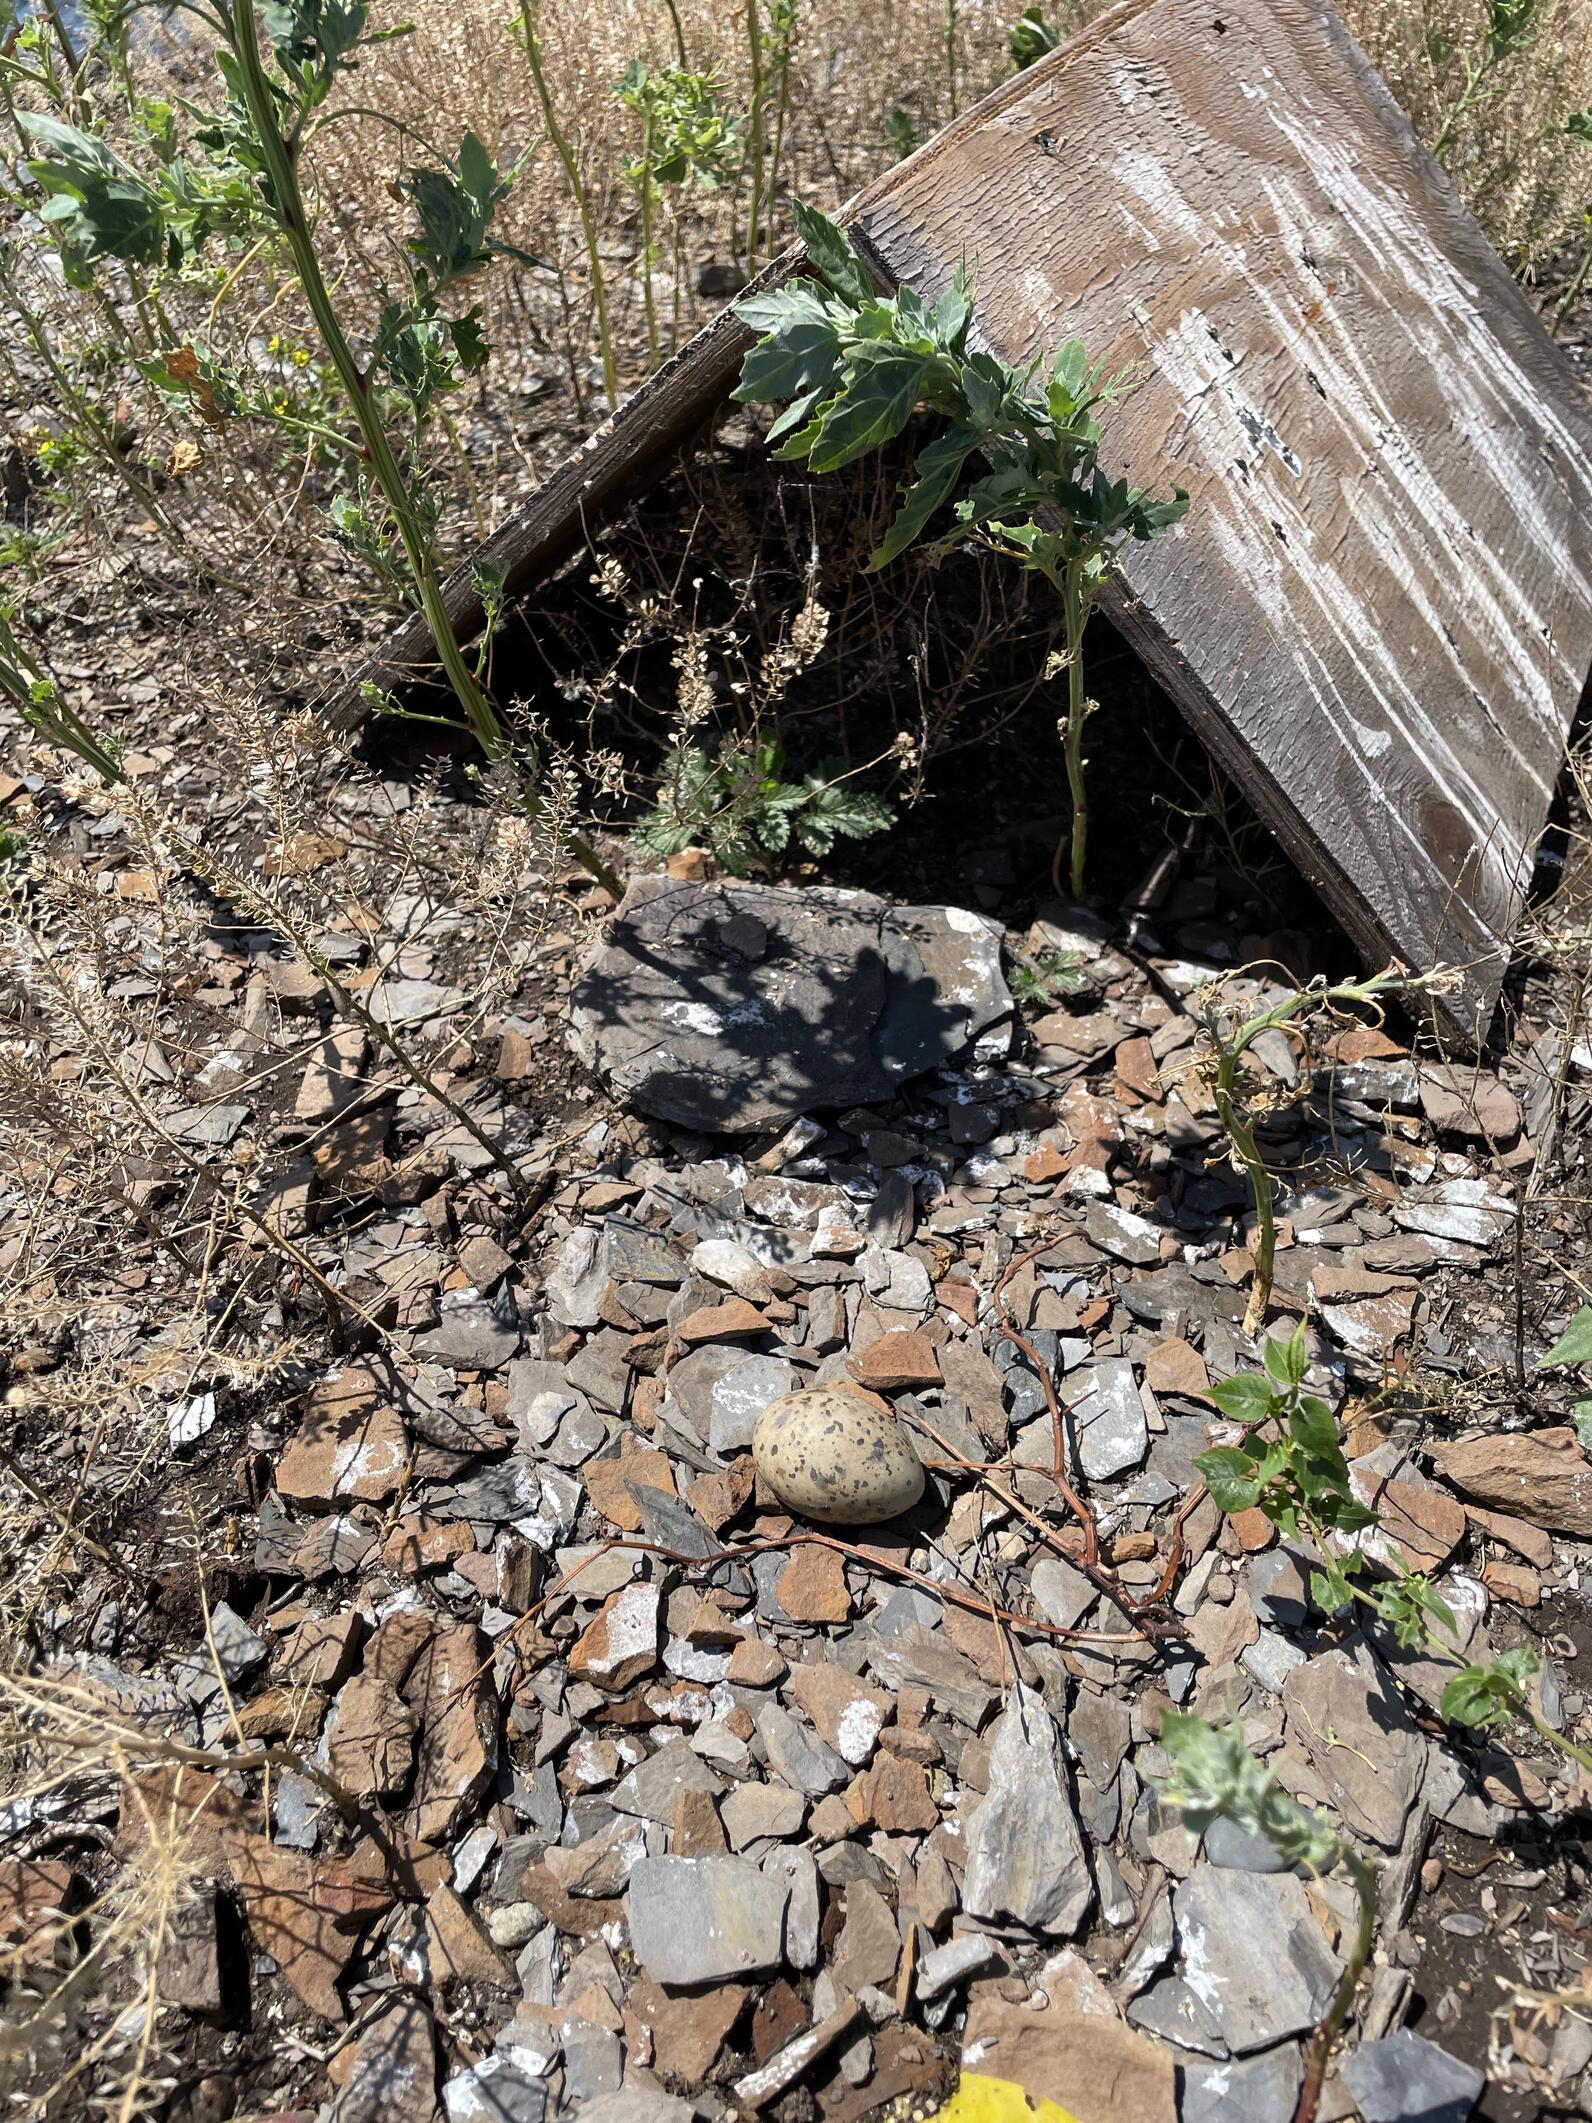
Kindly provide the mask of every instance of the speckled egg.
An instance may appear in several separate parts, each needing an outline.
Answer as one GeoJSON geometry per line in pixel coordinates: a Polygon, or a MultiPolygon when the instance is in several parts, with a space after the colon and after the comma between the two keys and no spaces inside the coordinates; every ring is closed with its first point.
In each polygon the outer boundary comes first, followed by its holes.
{"type": "Polygon", "coordinates": [[[925,1485],[925,1472],[907,1432],[894,1415],[871,1399],[841,1386],[820,1386],[789,1393],[770,1403],[757,1423],[752,1451],[758,1475],[786,1508],[809,1519],[841,1524],[866,1524],[888,1519],[918,1502],[925,1485]]]}

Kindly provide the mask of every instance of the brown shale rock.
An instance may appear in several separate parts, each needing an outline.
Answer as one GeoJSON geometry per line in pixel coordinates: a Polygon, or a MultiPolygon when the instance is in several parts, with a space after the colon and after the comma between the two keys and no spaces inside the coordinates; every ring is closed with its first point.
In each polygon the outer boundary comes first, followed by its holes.
{"type": "Polygon", "coordinates": [[[1465,1508],[1444,1489],[1427,1483],[1378,1476],[1359,1462],[1350,1467],[1350,1485],[1357,1499],[1378,1510],[1379,1524],[1361,1535],[1361,1543],[1369,1552],[1380,1553],[1383,1542],[1391,1546],[1411,1569],[1430,1573],[1447,1561],[1464,1537],[1466,1522],[1465,1508]]]}
{"type": "Polygon", "coordinates": [[[777,1580],[776,1598],[792,1622],[839,1624],[850,1618],[851,1598],[846,1579],[844,1559],[834,1550],[808,1543],[797,1546],[777,1580]]]}
{"type": "Polygon", "coordinates": [[[407,1820],[411,1832],[427,1841],[441,1841],[450,1836],[489,1782],[496,1768],[498,1707],[492,1679],[492,1654],[489,1640],[472,1622],[438,1626],[412,1667],[401,1693],[420,1721],[416,1768],[407,1820]]]}
{"type": "Polygon", "coordinates": [[[618,1695],[654,1668],[658,1660],[659,1590],[655,1583],[637,1579],[612,1594],[569,1652],[570,1675],[618,1695]]]}
{"type": "Polygon", "coordinates": [[[1145,1383],[1158,1393],[1173,1393],[1193,1397],[1203,1395],[1210,1386],[1209,1373],[1203,1357],[1183,1338],[1170,1338],[1154,1344],[1146,1355],[1144,1370],[1145,1383]]]}
{"type": "Polygon", "coordinates": [[[1099,2013],[1051,2009],[1039,2011],[1004,2002],[992,1993],[979,1993],[970,2006],[963,2041],[964,2067],[1021,2085],[1031,2100],[1050,2100],[1084,2123],[1178,2123],[1177,2074],[1172,2050],[1099,2013]]]}
{"type": "Polygon", "coordinates": [[[1496,1560],[1488,1560],[1482,1564],[1480,1575],[1483,1583],[1492,1595],[1521,1607],[1534,1608],[1541,1602],[1541,1580],[1537,1571],[1526,1565],[1511,1564],[1496,1560]]]}
{"type": "Polygon", "coordinates": [[[664,1454],[648,1447],[633,1446],[618,1457],[589,1460],[581,1469],[581,1477],[593,1506],[608,1523],[624,1532],[641,1532],[644,1518],[631,1490],[630,1485],[655,1489],[672,1496],[676,1493],[672,1466],[664,1454]]]}
{"type": "Polygon", "coordinates": [[[721,1983],[704,1992],[671,1996],[643,1970],[632,1983],[625,2001],[626,2020],[650,2031],[658,2065],[689,2090],[700,2084],[711,2068],[751,1992],[745,1985],[721,1983]]]}
{"type": "Polygon", "coordinates": [[[361,1673],[346,1683],[337,1696],[326,1733],[327,1763],[331,1774],[359,1799],[383,1799],[402,1790],[410,1774],[419,1719],[387,1682],[375,1674],[361,1673]]]}
{"type": "Polygon", "coordinates": [[[1433,1461],[1442,1477],[1469,1498],[1554,1532],[1583,1540],[1592,1539],[1592,1462],[1571,1428],[1555,1428],[1526,1433],[1492,1433],[1435,1447],[1433,1461]]]}
{"type": "Polygon", "coordinates": [[[306,2006],[329,2023],[340,2024],[346,2015],[337,1985],[354,1950],[357,1936],[369,1920],[392,1903],[390,1892],[356,1883],[345,1867],[332,1860],[316,1860],[253,1836],[228,1839],[232,1875],[243,1899],[253,1944],[276,1961],[284,1978],[306,2006]]]}
{"type": "Polygon", "coordinates": [[[857,1383],[874,1392],[887,1393],[941,1385],[940,1363],[933,1345],[919,1329],[894,1330],[881,1335],[860,1355],[847,1360],[857,1383]]]}
{"type": "Polygon", "coordinates": [[[448,1884],[437,1885],[426,1902],[426,1931],[431,1982],[438,1986],[457,1981],[494,1989],[513,1990],[516,1986],[513,1966],[495,1947],[474,1915],[448,1884]]]}
{"type": "Polygon", "coordinates": [[[71,1957],[71,1911],[86,1897],[80,1877],[71,1866],[59,1859],[11,1857],[0,1861],[0,1954],[11,1971],[46,1969],[71,1957]]]}
{"type": "Polygon", "coordinates": [[[758,1336],[767,1332],[769,1323],[763,1312],[743,1298],[733,1297],[721,1303],[703,1308],[688,1315],[675,1329],[676,1339],[688,1346],[758,1336]]]}
{"type": "Polygon", "coordinates": [[[806,1714],[822,1738],[853,1768],[866,1764],[895,1708],[895,1698],[833,1662],[802,1662],[791,1671],[784,1693],[806,1714]]]}
{"type": "Polygon", "coordinates": [[[891,1834],[928,1834],[940,1825],[940,1813],[931,1795],[925,1770],[919,1765],[883,1751],[872,1766],[855,1778],[845,1795],[848,1808],[859,1827],[872,1826],[891,1834]]]}
{"type": "Polygon", "coordinates": [[[356,1373],[369,1392],[327,1390],[345,1385],[341,1373],[313,1396],[299,1429],[278,1463],[276,1473],[277,1490],[289,1502],[320,1512],[357,1501],[385,1504],[398,1493],[410,1456],[409,1437],[397,1410],[376,1399],[367,1374],[356,1373]]]}
{"type": "Polygon", "coordinates": [[[1554,1559],[1551,1535],[1519,1518],[1469,1503],[1464,1508],[1468,1522],[1507,1546],[1539,1570],[1549,1569],[1554,1559]]]}

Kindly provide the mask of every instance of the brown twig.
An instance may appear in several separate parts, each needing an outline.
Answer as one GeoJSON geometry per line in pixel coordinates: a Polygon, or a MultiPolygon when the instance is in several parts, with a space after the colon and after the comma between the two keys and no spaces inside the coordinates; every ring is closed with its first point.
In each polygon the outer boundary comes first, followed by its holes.
{"type": "Polygon", "coordinates": [[[1052,1480],[1081,1526],[1085,1547],[1081,1558],[1067,1557],[1147,1638],[1179,1638],[1185,1633],[1177,1620],[1166,1612],[1166,1599],[1181,1556],[1181,1524],[1194,1499],[1178,1515],[1172,1559],[1154,1593],[1140,1601],[1101,1558],[1099,1528],[1093,1508],[1070,1481],[1067,1471],[1067,1442],[1064,1409],[1048,1368],[1028,1339],[1016,1327],[1001,1300],[1005,1287],[1022,1268],[1051,1249],[1058,1241],[1052,1236],[1014,1256],[990,1291],[991,1304],[1004,1335],[1027,1360],[1041,1383],[1051,1418],[1054,1451],[1052,1480]]]}
{"type": "Polygon", "coordinates": [[[1314,2123],[1331,2052],[1346,2020],[1371,1951],[1376,1921],[1376,1879],[1370,1864],[1345,1844],[1341,1854],[1354,1882],[1358,1899],[1356,1930],[1343,1973],[1326,2014],[1307,2046],[1305,2069],[1291,2123],[1314,2123]]]}

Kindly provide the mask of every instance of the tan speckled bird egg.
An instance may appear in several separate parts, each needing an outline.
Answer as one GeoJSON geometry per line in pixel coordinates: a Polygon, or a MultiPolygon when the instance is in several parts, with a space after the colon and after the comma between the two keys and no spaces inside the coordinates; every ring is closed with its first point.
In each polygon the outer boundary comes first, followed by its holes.
{"type": "Polygon", "coordinates": [[[758,1475],[786,1508],[810,1519],[842,1524],[865,1524],[890,1518],[918,1502],[925,1485],[925,1472],[907,1432],[894,1415],[866,1397],[840,1386],[802,1388],[770,1403],[757,1424],[752,1451],[758,1475]]]}

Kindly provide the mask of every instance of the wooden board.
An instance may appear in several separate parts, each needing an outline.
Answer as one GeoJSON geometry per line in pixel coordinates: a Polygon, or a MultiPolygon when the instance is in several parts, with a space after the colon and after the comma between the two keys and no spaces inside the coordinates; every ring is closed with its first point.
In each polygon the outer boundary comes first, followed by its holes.
{"type": "MultiPolygon", "coordinates": [[[[847,218],[878,270],[933,299],[963,260],[977,274],[977,332],[1010,362],[1041,355],[1075,332],[1111,367],[1136,366],[1142,385],[1107,421],[1106,467],[1160,490],[1175,480],[1192,492],[1187,520],[1157,545],[1129,549],[1113,616],[1369,957],[1465,969],[1442,1011],[1454,1029],[1478,1036],[1494,1007],[1529,869],[1592,660],[1592,415],[1574,377],[1450,186],[1330,9],[1299,0],[1129,0],[990,97],[855,201],[847,218]]],[[[633,491],[730,388],[746,335],[721,318],[641,393],[497,542],[521,583],[568,550],[608,501],[633,491]]],[[[452,591],[467,625],[470,592],[452,591]]]]}
{"type": "Polygon", "coordinates": [[[1451,1015],[1465,1024],[1492,1011],[1516,914],[1592,656],[1592,420],[1569,372],[1486,241],[1332,12],[1300,0],[1132,0],[922,152],[858,215],[863,233],[892,273],[932,299],[962,258],[979,264],[977,327],[1009,361],[1035,356],[1075,331],[1110,365],[1142,364],[1143,386],[1107,426],[1109,464],[1154,487],[1174,477],[1192,492],[1187,521],[1162,543],[1125,554],[1126,600],[1114,615],[1367,953],[1470,968],[1451,1015]]]}

